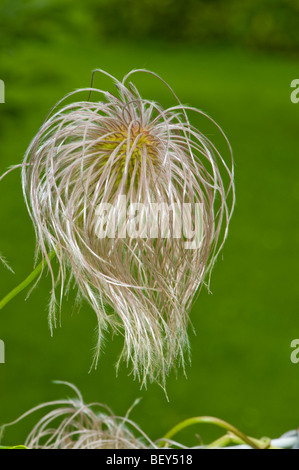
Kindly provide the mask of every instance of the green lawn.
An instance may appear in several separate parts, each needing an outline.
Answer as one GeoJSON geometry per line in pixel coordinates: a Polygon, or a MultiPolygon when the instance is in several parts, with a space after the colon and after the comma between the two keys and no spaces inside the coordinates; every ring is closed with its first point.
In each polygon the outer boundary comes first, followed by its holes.
{"type": "MultiPolygon", "coordinates": [[[[53,104],[66,93],[80,87],[89,86],[92,68],[102,68],[120,78],[132,68],[147,68],[160,74],[173,88],[183,102],[200,108],[214,117],[227,133],[235,153],[237,202],[226,247],[214,270],[211,286],[213,296],[202,291],[192,311],[192,320],[197,336],[190,331],[192,347],[192,367],[187,367],[187,381],[181,370],[168,379],[168,403],[161,388],[150,384],[147,390],[141,390],[123,365],[116,379],[114,366],[121,348],[122,339],[108,336],[97,370],[88,374],[96,339],[96,318],[92,310],[85,304],[79,312],[72,313],[72,298],[64,303],[61,327],[50,337],[47,319],[47,309],[50,280],[46,277],[25,303],[23,293],[0,312],[0,337],[6,343],[6,365],[0,364],[0,423],[6,423],[42,401],[63,397],[70,391],[51,383],[53,379],[72,381],[80,388],[86,400],[106,403],[118,414],[124,414],[138,396],[144,398],[132,413],[132,417],[153,438],[159,437],[180,420],[197,415],[214,415],[230,421],[245,432],[257,436],[268,435],[275,437],[288,430],[299,426],[299,413],[296,407],[299,387],[299,366],[290,362],[290,341],[299,336],[298,319],[298,304],[299,221],[298,217],[299,187],[298,128],[299,106],[290,102],[290,83],[298,74],[298,63],[294,60],[230,50],[170,47],[160,45],[98,44],[65,42],[48,44],[28,43],[0,56],[0,78],[6,82],[6,104],[0,104],[0,119],[1,173],[10,165],[21,162],[25,150],[53,104]]],[[[0,249],[16,271],[14,276],[0,266],[0,293],[2,297],[31,271],[34,251],[34,233],[21,195],[20,176],[18,170],[0,184],[1,218],[0,249]]],[[[135,80],[144,96],[160,101],[165,107],[174,103],[171,94],[154,78],[141,77],[135,80]]],[[[21,444],[32,423],[30,419],[7,432],[4,444],[21,444]]],[[[110,85],[107,79],[98,76],[94,84],[104,88],[110,85]]],[[[202,428],[193,428],[187,435],[206,434],[202,428]]],[[[188,442],[195,444],[197,439],[190,437],[188,442]]],[[[208,426],[206,435],[211,436],[212,432],[208,426]]]]}

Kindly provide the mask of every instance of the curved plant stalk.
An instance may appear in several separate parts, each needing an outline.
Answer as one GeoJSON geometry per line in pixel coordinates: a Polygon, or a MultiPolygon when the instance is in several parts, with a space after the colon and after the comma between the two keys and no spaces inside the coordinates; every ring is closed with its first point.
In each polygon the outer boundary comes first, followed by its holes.
{"type": "Polygon", "coordinates": [[[23,445],[18,445],[16,446],[0,446],[0,450],[7,449],[11,449],[9,450],[14,449],[12,450],[17,449],[27,449],[29,448],[23,445]]]}
{"type": "MultiPolygon", "coordinates": [[[[229,432],[213,442],[207,446],[208,449],[219,448],[231,446],[237,446],[242,445],[244,444],[244,440],[236,436],[231,432],[229,432]]],[[[280,447],[275,447],[271,445],[271,439],[266,437],[264,438],[258,439],[251,437],[250,438],[251,441],[256,443],[257,449],[271,449],[278,448],[280,447]]],[[[252,445],[248,446],[252,448],[252,445]]]]}
{"type": "Polygon", "coordinates": [[[265,440],[258,440],[250,437],[246,435],[238,429],[225,421],[218,418],[207,416],[202,416],[200,417],[195,417],[187,419],[181,422],[175,426],[169,431],[165,435],[160,443],[160,447],[164,446],[166,448],[168,444],[167,441],[172,439],[176,434],[182,430],[187,428],[192,425],[197,424],[213,424],[226,430],[228,434],[219,439],[210,445],[209,447],[223,447],[233,442],[235,444],[241,444],[245,443],[254,449],[262,449],[269,448],[271,442],[269,439],[265,440]]]}
{"type": "MultiPolygon", "coordinates": [[[[46,263],[46,260],[42,260],[44,261],[40,262],[27,278],[5,296],[0,302],[0,310],[16,296],[32,283],[38,276],[42,271],[46,263]]],[[[55,251],[53,250],[48,256],[49,260],[53,259],[55,255],[55,251]]]]}

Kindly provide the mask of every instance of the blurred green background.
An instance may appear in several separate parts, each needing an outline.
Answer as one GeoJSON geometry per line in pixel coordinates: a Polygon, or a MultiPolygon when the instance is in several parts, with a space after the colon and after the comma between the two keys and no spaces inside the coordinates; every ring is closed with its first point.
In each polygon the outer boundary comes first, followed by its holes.
{"type": "MultiPolygon", "coordinates": [[[[0,312],[0,337],[6,344],[6,364],[0,364],[0,423],[11,421],[28,409],[44,401],[73,395],[67,390],[50,382],[54,379],[71,381],[79,387],[86,401],[99,401],[107,404],[118,414],[124,414],[138,396],[144,398],[130,415],[155,440],[180,420],[197,415],[213,415],[228,420],[245,432],[256,436],[269,435],[273,437],[299,426],[297,404],[299,388],[299,366],[290,362],[290,341],[299,337],[298,303],[299,227],[298,213],[299,193],[298,124],[299,106],[290,101],[290,82],[298,77],[299,37],[299,2],[294,0],[225,1],[167,0],[6,1],[0,0],[0,78],[6,83],[6,104],[0,104],[0,174],[9,166],[21,162],[26,148],[52,106],[67,92],[90,85],[91,70],[101,68],[120,78],[132,68],[147,68],[160,74],[174,89],[182,101],[205,111],[222,126],[231,142],[235,155],[237,203],[225,249],[214,270],[211,286],[212,296],[203,290],[192,310],[192,319],[197,336],[190,331],[192,350],[192,367],[187,367],[187,380],[181,370],[168,379],[168,403],[161,388],[154,384],[142,391],[123,365],[117,379],[114,368],[123,340],[108,336],[97,370],[88,374],[96,339],[96,316],[85,303],[79,313],[72,314],[72,297],[63,304],[62,326],[50,336],[47,319],[47,309],[50,278],[44,277],[27,302],[23,293],[0,312]]],[[[33,269],[34,236],[22,195],[18,169],[0,183],[1,224],[0,249],[15,270],[15,276],[0,266],[1,298],[33,269]]],[[[165,107],[174,104],[170,93],[153,78],[142,77],[135,80],[143,96],[160,101],[165,107]]],[[[3,443],[21,444],[34,420],[28,419],[7,431],[3,443]]],[[[215,437],[213,429],[198,427],[177,437],[193,446],[198,442],[195,433],[207,438],[215,437]]],[[[98,76],[94,84],[103,88],[109,85],[107,80],[98,76]]]]}

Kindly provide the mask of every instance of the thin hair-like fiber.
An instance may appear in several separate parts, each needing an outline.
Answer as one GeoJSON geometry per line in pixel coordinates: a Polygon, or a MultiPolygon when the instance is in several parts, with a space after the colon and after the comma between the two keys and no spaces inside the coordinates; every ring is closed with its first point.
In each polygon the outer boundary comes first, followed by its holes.
{"type": "Polygon", "coordinates": [[[211,270],[227,236],[228,227],[234,204],[233,160],[229,142],[220,127],[209,118],[225,139],[230,155],[228,164],[214,144],[190,123],[187,113],[194,112],[209,117],[193,107],[183,106],[167,84],[177,102],[175,106],[164,110],[160,104],[142,98],[137,89],[129,80],[134,72],[148,72],[143,70],[129,72],[121,82],[102,70],[95,70],[109,76],[114,82],[118,91],[118,96],[93,87],[79,89],[69,94],[55,105],[29,146],[24,159],[22,173],[23,192],[28,210],[33,222],[37,238],[36,260],[40,257],[47,262],[52,278],[52,287],[49,318],[51,328],[56,325],[56,308],[73,282],[78,286],[79,296],[87,300],[97,315],[98,323],[98,342],[93,363],[97,364],[102,336],[109,327],[124,335],[124,345],[118,363],[123,359],[132,365],[132,373],[144,386],[147,379],[159,382],[164,388],[166,376],[174,365],[184,365],[184,358],[189,349],[187,330],[191,305],[203,284],[208,284],[211,270]],[[190,204],[193,212],[197,203],[202,204],[202,243],[197,249],[185,249],[185,237],[175,238],[173,231],[166,239],[160,230],[156,238],[138,236],[134,237],[98,238],[96,208],[103,202],[112,204],[118,210],[120,196],[126,196],[126,205],[141,203],[150,212],[152,204],[190,204]],[[64,104],[65,99],[73,98],[83,92],[88,93],[88,100],[64,104]],[[54,251],[59,273],[55,274],[49,254],[54,251]],[[59,301],[56,295],[60,285],[59,301]]]}

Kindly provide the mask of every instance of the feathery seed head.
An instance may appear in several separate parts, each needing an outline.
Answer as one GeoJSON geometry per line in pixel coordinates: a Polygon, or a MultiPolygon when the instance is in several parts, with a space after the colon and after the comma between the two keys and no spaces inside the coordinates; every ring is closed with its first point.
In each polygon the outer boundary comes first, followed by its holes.
{"type": "MultiPolygon", "coordinates": [[[[85,404],[79,390],[73,385],[67,382],[56,382],[66,385],[75,391],[76,397],[72,399],[65,399],[44,403],[28,411],[13,422],[5,425],[0,429],[2,435],[6,428],[19,422],[32,414],[47,410],[45,414],[39,420],[28,435],[25,441],[24,445],[30,449],[135,449],[158,448],[151,440],[134,422],[129,419],[129,414],[132,408],[132,406],[124,417],[117,416],[105,405],[98,403],[85,404]]],[[[138,400],[133,405],[137,404],[138,400]]]]}
{"type": "MultiPolygon", "coordinates": [[[[232,160],[227,164],[214,145],[188,121],[187,112],[205,113],[179,103],[167,110],[153,101],[143,99],[134,85],[128,80],[135,71],[131,71],[121,82],[112,77],[118,91],[117,96],[93,87],[79,90],[69,94],[66,99],[86,91],[90,94],[87,100],[63,104],[64,98],[55,106],[31,143],[24,159],[22,180],[25,199],[35,228],[37,240],[37,253],[47,260],[53,281],[50,311],[50,323],[55,325],[56,288],[60,283],[60,300],[73,280],[78,287],[79,295],[87,300],[97,315],[99,330],[99,339],[95,359],[97,363],[102,334],[110,326],[114,331],[124,333],[124,347],[120,357],[132,365],[133,374],[145,385],[147,378],[165,384],[165,377],[175,363],[184,364],[184,353],[188,348],[187,329],[192,302],[209,275],[226,237],[234,202],[233,171],[232,160]],[[55,277],[47,252],[54,250],[60,270],[55,277]],[[108,213],[102,210],[106,203],[111,209],[108,213]],[[112,307],[112,314],[107,307],[112,307]]],[[[214,123],[225,139],[231,153],[227,139],[219,127],[214,123]]]]}

